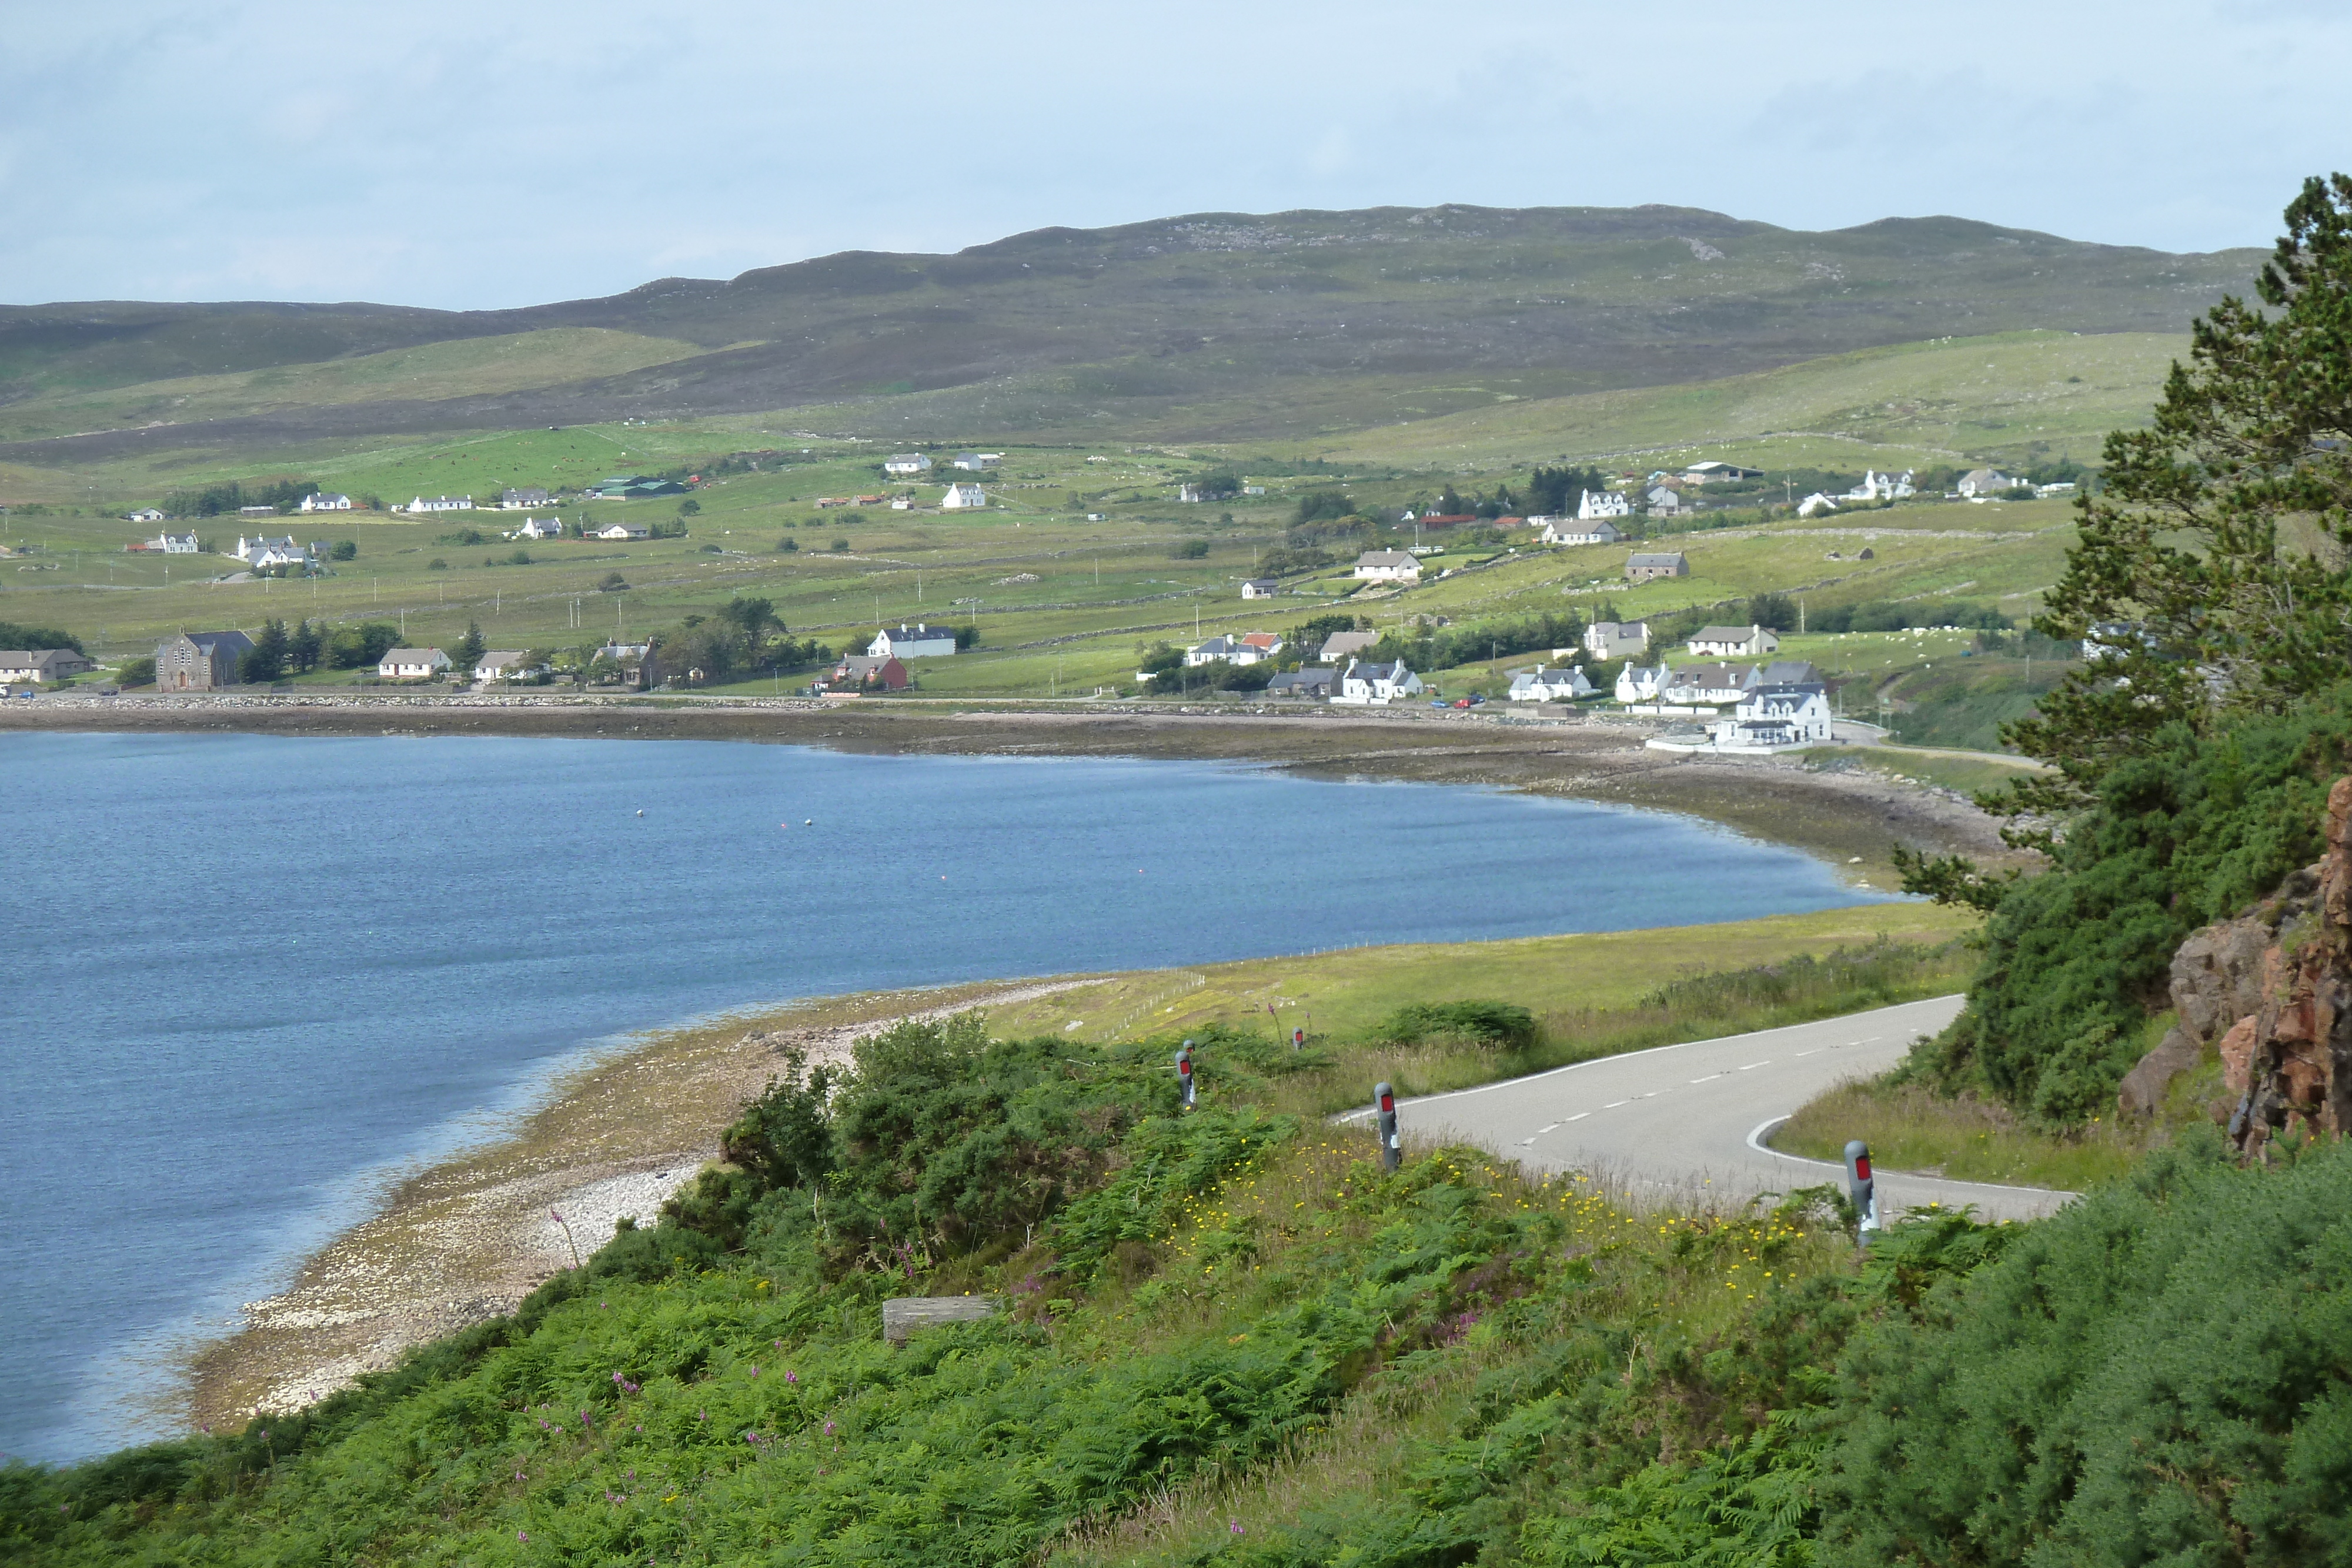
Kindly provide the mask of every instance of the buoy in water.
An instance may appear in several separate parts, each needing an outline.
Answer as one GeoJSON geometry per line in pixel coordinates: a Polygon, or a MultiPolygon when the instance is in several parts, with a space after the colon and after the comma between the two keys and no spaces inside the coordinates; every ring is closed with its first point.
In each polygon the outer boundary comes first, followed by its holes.
{"type": "Polygon", "coordinates": [[[645,812],[641,808],[635,811],[635,815],[640,818],[644,816],[645,812]]]}
{"type": "Polygon", "coordinates": [[[814,819],[804,819],[804,825],[813,825],[814,819]]]}

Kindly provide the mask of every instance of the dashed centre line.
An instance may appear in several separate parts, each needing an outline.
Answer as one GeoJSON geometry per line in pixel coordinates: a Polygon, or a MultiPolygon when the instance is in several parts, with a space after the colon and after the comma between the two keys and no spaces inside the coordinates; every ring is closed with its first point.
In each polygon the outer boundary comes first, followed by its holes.
{"type": "Polygon", "coordinates": [[[1759,1067],[1769,1064],[1769,1059],[1748,1064],[1738,1070],[1741,1071],[1751,1071],[1759,1067]]]}

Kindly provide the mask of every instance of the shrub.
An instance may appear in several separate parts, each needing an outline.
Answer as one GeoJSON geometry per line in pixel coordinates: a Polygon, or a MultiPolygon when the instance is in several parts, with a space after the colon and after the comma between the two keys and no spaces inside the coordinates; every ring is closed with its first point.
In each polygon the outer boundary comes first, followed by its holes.
{"type": "Polygon", "coordinates": [[[1170,553],[1171,559],[1188,560],[1205,559],[1211,553],[1211,546],[1207,540],[1194,539],[1181,542],[1171,549],[1170,553]]]}
{"type": "Polygon", "coordinates": [[[1447,1003],[1411,1004],[1393,1012],[1380,1027],[1381,1037],[1396,1044],[1410,1046],[1438,1042],[1464,1043],[1492,1050],[1521,1051],[1537,1045],[1540,1032],[1530,1010],[1518,1005],[1488,1000],[1466,1000],[1447,1003]]]}
{"type": "Polygon", "coordinates": [[[615,570],[607,573],[596,585],[597,591],[603,592],[616,592],[627,591],[630,586],[621,572],[615,570]]]}

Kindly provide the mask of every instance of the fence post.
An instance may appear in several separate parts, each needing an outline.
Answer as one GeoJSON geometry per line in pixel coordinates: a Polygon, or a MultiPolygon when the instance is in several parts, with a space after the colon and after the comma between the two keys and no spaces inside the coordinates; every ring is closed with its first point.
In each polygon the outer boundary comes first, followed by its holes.
{"type": "Polygon", "coordinates": [[[1179,1074],[1181,1109],[1188,1111],[1193,1109],[1195,1104],[1195,1086],[1192,1056],[1194,1041],[1186,1040],[1176,1054],[1176,1067],[1179,1074]]]}
{"type": "Polygon", "coordinates": [[[1846,1145],[1844,1152],[1851,1197],[1858,1214],[1857,1243],[1864,1248],[1869,1247],[1873,1234],[1881,1228],[1868,1147],[1862,1140],[1853,1140],[1846,1145]]]}
{"type": "Polygon", "coordinates": [[[1401,1163],[1401,1147],[1393,1091],[1390,1083],[1381,1081],[1374,1088],[1383,1168],[1390,1171],[1397,1169],[1401,1163]]]}

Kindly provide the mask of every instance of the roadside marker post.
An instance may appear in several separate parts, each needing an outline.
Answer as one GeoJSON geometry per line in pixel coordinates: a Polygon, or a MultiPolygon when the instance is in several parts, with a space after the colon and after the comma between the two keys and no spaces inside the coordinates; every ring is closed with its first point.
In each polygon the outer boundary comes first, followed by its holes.
{"type": "Polygon", "coordinates": [[[1175,1061],[1180,1082],[1181,1103],[1182,1110],[1189,1111],[1195,1107],[1195,1084],[1192,1054],[1194,1042],[1187,1039],[1176,1054],[1175,1061]]]}
{"type": "Polygon", "coordinates": [[[1859,1216],[1857,1243],[1865,1249],[1870,1244],[1873,1234],[1881,1228],[1868,1146],[1860,1139],[1846,1144],[1844,1155],[1848,1173],[1850,1195],[1859,1216]]]}
{"type": "Polygon", "coordinates": [[[1393,1090],[1389,1082],[1381,1082],[1376,1084],[1374,1092],[1378,1114],[1378,1127],[1381,1148],[1381,1160],[1384,1170],[1395,1171],[1401,1164],[1401,1147],[1393,1090]]]}
{"type": "Polygon", "coordinates": [[[1305,1031],[1303,1028],[1295,1028],[1292,1033],[1291,1041],[1294,1051],[1302,1051],[1305,1039],[1305,1031]]]}

